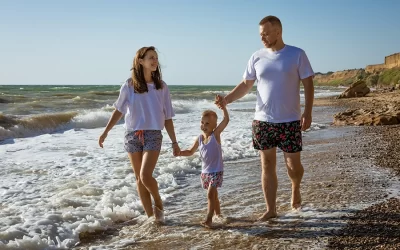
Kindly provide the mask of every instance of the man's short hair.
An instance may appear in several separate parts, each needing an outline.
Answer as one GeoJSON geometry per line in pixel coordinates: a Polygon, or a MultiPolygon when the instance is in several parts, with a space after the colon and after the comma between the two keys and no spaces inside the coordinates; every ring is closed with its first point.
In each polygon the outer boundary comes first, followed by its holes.
{"type": "Polygon", "coordinates": [[[206,110],[202,113],[202,117],[214,117],[217,121],[218,117],[216,113],[217,112],[215,112],[211,110],[206,110]]]}
{"type": "Polygon", "coordinates": [[[264,24],[269,22],[270,23],[274,26],[278,26],[281,30],[282,29],[282,25],[280,20],[279,18],[275,16],[270,15],[265,17],[259,22],[259,25],[264,25],[264,24]]]}

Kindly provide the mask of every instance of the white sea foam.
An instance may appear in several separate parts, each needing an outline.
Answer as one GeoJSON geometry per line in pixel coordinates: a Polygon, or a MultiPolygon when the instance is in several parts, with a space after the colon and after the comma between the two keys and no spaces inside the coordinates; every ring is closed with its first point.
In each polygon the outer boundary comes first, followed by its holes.
{"type": "MultiPolygon", "coordinates": [[[[98,137],[109,119],[111,107],[107,106],[99,110],[81,111],[67,124],[39,133],[18,126],[7,129],[0,128],[0,135],[9,139],[0,143],[0,173],[2,180],[0,187],[0,249],[69,249],[78,242],[80,233],[104,230],[115,222],[126,221],[143,216],[143,209],[137,194],[135,178],[123,147],[123,128],[120,123],[110,131],[102,150],[98,145],[98,137]]],[[[161,198],[167,204],[174,201],[186,186],[185,177],[200,173],[201,163],[197,153],[191,157],[173,157],[170,141],[164,129],[163,134],[164,138],[161,152],[154,176],[159,184],[161,198]]],[[[248,102],[244,101],[229,105],[231,121],[222,135],[223,156],[225,161],[243,161],[258,155],[251,145],[251,124],[255,97],[250,95],[248,102]],[[239,109],[248,111],[234,111],[239,109]]],[[[175,100],[173,104],[177,114],[174,121],[178,141],[182,149],[189,148],[200,133],[199,125],[201,112],[205,109],[214,109],[221,118],[222,114],[215,106],[212,101],[206,100],[191,101],[187,100],[175,100]]],[[[322,124],[313,123],[311,130],[324,128],[322,124]]]]}

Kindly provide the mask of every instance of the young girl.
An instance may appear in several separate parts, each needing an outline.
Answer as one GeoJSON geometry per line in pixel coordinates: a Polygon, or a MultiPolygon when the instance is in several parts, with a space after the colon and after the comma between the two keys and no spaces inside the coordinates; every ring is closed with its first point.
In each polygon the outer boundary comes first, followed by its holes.
{"type": "Polygon", "coordinates": [[[177,143],[172,118],[174,114],[170,97],[170,93],[166,83],[161,80],[161,71],[159,66],[158,57],[154,47],[143,47],[137,51],[136,55],[133,62],[132,75],[121,87],[119,96],[114,105],[115,109],[104,131],[99,139],[99,144],[103,149],[103,143],[112,127],[125,115],[124,126],[125,130],[124,147],[128,154],[136,178],[138,194],[148,218],[154,215],[157,222],[164,222],[163,204],[159,193],[157,181],[152,176],[154,170],[159,156],[163,137],[161,131],[164,126],[172,142],[173,152],[174,156],[179,156],[180,149],[177,143]],[[151,196],[154,200],[154,208],[152,208],[152,203],[151,196]]]}
{"type": "Polygon", "coordinates": [[[217,127],[217,114],[211,110],[207,110],[203,112],[200,126],[202,133],[195,141],[191,148],[180,152],[180,156],[192,156],[198,148],[202,162],[202,170],[201,177],[202,187],[208,190],[207,196],[208,198],[208,210],[206,220],[200,223],[206,227],[211,227],[213,215],[220,216],[221,214],[217,188],[222,186],[224,164],[223,166],[221,143],[220,134],[225,129],[229,122],[229,115],[225,105],[222,108],[224,117],[220,124],[217,127]]]}

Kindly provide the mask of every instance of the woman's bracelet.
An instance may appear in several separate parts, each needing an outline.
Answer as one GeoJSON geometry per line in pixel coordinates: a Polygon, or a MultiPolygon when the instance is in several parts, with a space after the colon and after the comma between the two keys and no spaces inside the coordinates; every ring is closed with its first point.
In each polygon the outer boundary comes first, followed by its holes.
{"type": "Polygon", "coordinates": [[[178,143],[176,141],[171,143],[173,145],[178,143]]]}

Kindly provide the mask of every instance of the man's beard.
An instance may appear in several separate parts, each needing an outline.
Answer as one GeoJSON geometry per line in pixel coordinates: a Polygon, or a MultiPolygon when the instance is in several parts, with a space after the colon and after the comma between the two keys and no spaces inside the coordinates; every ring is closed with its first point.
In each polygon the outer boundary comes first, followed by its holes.
{"type": "Polygon", "coordinates": [[[274,42],[270,43],[268,42],[264,43],[265,47],[268,48],[274,47],[277,43],[277,38],[274,42]]]}

